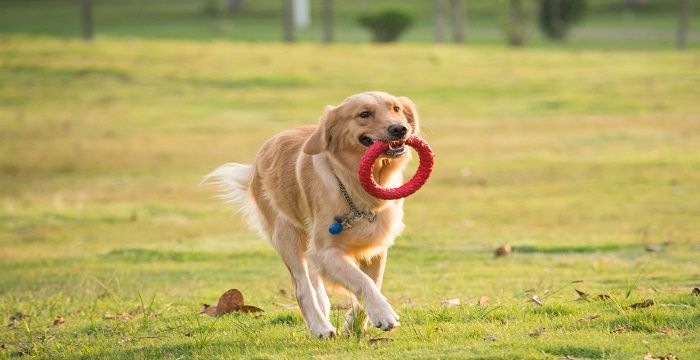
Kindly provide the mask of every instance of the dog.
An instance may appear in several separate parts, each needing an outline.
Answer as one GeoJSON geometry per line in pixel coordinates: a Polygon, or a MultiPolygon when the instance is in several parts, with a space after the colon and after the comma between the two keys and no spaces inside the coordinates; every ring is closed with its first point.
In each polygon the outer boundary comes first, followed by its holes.
{"type": "MultiPolygon", "coordinates": [[[[305,126],[281,132],[263,144],[253,164],[230,163],[221,166],[207,176],[221,186],[226,199],[239,205],[252,228],[269,240],[288,268],[294,285],[296,298],[311,336],[322,338],[332,338],[338,333],[329,320],[330,303],[323,281],[342,286],[361,302],[369,321],[375,326],[387,331],[400,325],[399,317],[380,291],[387,258],[387,250],[403,229],[403,200],[383,200],[368,195],[358,181],[358,167],[366,148],[378,140],[391,142],[392,146],[375,161],[373,177],[381,187],[397,187],[403,183],[402,172],[411,157],[400,141],[419,132],[419,121],[416,107],[410,99],[376,91],[352,95],[336,106],[327,106],[317,126],[305,126]],[[342,221],[346,228],[336,235],[329,232],[329,225],[342,221]]],[[[356,309],[350,311],[345,325],[351,324],[356,309]]]]}

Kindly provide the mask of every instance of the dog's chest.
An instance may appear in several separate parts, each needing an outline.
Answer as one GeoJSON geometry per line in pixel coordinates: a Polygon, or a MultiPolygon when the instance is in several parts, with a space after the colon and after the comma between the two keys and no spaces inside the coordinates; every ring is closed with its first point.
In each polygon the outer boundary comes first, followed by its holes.
{"type": "Polygon", "coordinates": [[[392,244],[395,237],[403,230],[404,226],[402,219],[403,217],[403,208],[399,205],[394,206],[388,206],[377,213],[375,220],[371,222],[364,220],[357,223],[351,228],[343,232],[343,241],[348,249],[354,252],[365,252],[377,248],[388,248],[392,244]]]}

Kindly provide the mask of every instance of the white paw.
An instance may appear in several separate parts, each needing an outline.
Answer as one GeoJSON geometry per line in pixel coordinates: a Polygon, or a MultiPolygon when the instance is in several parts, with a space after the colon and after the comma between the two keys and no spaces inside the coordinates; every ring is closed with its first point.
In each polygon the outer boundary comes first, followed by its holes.
{"type": "Polygon", "coordinates": [[[390,330],[396,327],[400,326],[399,317],[385,300],[384,300],[375,305],[366,304],[365,309],[372,324],[376,327],[386,331],[390,330]]]}
{"type": "Polygon", "coordinates": [[[334,338],[337,333],[337,331],[332,325],[328,324],[323,324],[325,325],[310,327],[310,332],[311,336],[316,338],[327,339],[334,338]]]}

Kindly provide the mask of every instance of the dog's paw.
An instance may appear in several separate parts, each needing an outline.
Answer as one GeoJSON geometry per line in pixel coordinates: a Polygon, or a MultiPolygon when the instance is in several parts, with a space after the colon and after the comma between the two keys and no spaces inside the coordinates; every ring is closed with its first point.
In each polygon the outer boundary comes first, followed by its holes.
{"type": "Polygon", "coordinates": [[[366,307],[366,311],[369,318],[372,324],[376,327],[386,331],[390,330],[396,327],[400,326],[399,317],[394,311],[388,303],[385,302],[379,306],[366,307]]]}
{"type": "Polygon", "coordinates": [[[337,333],[337,330],[331,325],[322,325],[322,326],[312,329],[310,329],[310,333],[312,337],[324,339],[330,339],[335,337],[337,333]]]}

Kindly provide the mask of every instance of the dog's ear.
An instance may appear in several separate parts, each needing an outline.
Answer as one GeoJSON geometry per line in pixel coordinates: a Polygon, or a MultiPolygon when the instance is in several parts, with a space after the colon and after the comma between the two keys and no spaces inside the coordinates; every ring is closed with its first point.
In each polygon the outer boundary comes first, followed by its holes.
{"type": "Polygon", "coordinates": [[[332,129],[335,123],[335,115],[334,111],[335,107],[327,105],[324,114],[319,121],[319,125],[316,131],[308,138],[303,147],[303,151],[305,154],[312,155],[318,154],[329,148],[332,138],[332,129]]]}
{"type": "Polygon", "coordinates": [[[401,104],[402,111],[407,120],[413,129],[413,134],[419,134],[419,118],[417,110],[415,105],[412,100],[406,97],[401,96],[397,98],[401,104]]]}

